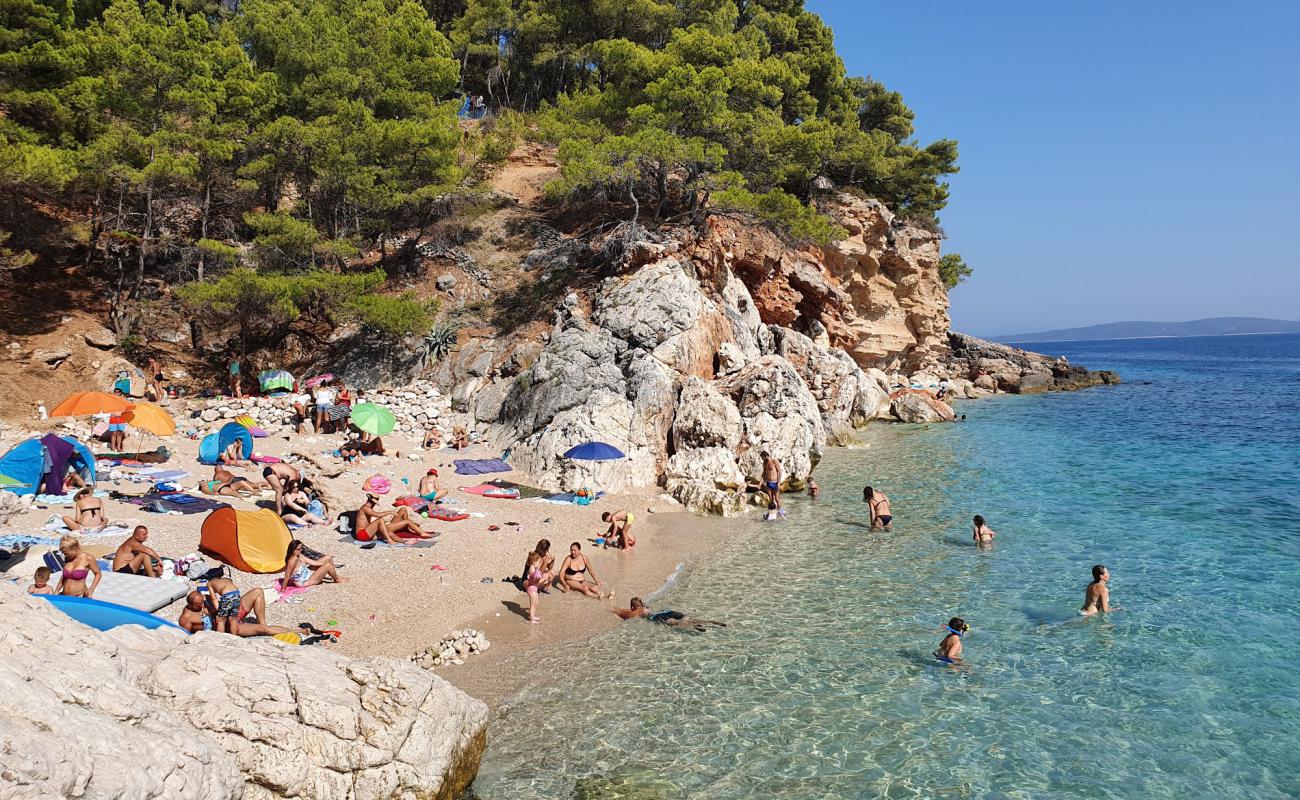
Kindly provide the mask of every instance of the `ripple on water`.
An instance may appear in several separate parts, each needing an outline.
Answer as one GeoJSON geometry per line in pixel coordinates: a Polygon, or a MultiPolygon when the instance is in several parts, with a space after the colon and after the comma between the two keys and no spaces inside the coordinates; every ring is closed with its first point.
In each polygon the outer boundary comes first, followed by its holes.
{"type": "Polygon", "coordinates": [[[1006,398],[966,406],[966,424],[926,429],[872,428],[861,449],[831,451],[818,471],[824,502],[792,498],[787,523],[735,522],[730,545],[668,590],[656,604],[729,623],[725,630],[698,636],[638,623],[535,661],[534,684],[496,725],[474,793],[480,798],[1080,798],[1280,798],[1300,796],[1300,700],[1291,654],[1300,592],[1300,428],[1293,423],[1300,382],[1273,382],[1273,374],[1300,372],[1300,337],[1244,337],[1254,341],[1089,344],[1070,358],[1152,383],[1041,398],[1006,398]],[[1076,615],[1090,565],[1110,565],[1113,597],[1127,609],[1098,620],[1076,615]],[[939,668],[930,657],[943,622],[954,614],[969,620],[968,669],[939,668]],[[861,487],[867,481],[889,492],[899,519],[894,534],[871,533],[863,526],[861,487]],[[1000,535],[992,552],[969,545],[969,518],[982,512],[1000,535]]]}

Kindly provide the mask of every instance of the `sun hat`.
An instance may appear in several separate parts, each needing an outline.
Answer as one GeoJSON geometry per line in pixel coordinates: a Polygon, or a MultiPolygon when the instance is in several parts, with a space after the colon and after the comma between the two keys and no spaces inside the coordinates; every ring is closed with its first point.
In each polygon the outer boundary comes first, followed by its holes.
{"type": "Polygon", "coordinates": [[[391,484],[388,478],[381,475],[373,475],[365,480],[362,485],[363,491],[379,495],[387,494],[391,488],[391,484]]]}
{"type": "Polygon", "coordinates": [[[437,468],[431,468],[427,471],[427,475],[433,476],[437,476],[439,474],[437,468]]]}

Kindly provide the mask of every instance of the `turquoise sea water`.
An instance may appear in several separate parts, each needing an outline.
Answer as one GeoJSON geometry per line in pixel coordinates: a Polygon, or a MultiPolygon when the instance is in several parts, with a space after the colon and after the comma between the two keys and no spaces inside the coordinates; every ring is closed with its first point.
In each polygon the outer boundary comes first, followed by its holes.
{"type": "Polygon", "coordinates": [[[489,798],[1279,798],[1300,797],[1300,685],[1296,657],[1300,612],[1300,335],[1043,344],[1092,368],[1116,369],[1127,381],[1123,386],[1036,397],[1008,397],[961,405],[967,423],[926,428],[872,427],[861,449],[831,451],[817,470],[824,499],[791,498],[785,523],[735,522],[725,550],[695,566],[653,604],[728,622],[726,631],[695,636],[639,622],[531,664],[534,681],[495,723],[474,795],[489,798]],[[939,626],[955,614],[970,622],[965,669],[938,667],[929,655],[941,638],[939,626]],[[1110,566],[1112,602],[1123,607],[1102,619],[1076,615],[1093,563],[1110,566]],[[896,516],[893,534],[866,530],[860,492],[865,482],[889,492],[896,516]],[[981,512],[999,535],[991,552],[970,543],[970,517],[981,512]]]}

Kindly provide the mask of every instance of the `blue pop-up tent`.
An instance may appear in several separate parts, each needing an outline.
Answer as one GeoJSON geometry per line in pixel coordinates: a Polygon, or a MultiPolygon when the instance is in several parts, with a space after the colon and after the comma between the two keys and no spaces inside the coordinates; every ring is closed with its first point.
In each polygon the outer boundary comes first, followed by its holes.
{"type": "Polygon", "coordinates": [[[210,434],[203,439],[200,444],[198,461],[206,465],[215,465],[219,463],[221,454],[234,442],[239,440],[242,444],[241,451],[243,460],[252,456],[254,449],[253,438],[248,428],[237,422],[229,422],[217,432],[210,434]]]}
{"type": "Polygon", "coordinates": [[[95,456],[84,444],[72,437],[62,437],[48,433],[45,437],[29,439],[11,448],[0,460],[0,474],[8,475],[23,485],[6,488],[19,496],[40,493],[62,494],[64,490],[63,480],[70,466],[84,480],[93,485],[96,477],[95,456]]]}

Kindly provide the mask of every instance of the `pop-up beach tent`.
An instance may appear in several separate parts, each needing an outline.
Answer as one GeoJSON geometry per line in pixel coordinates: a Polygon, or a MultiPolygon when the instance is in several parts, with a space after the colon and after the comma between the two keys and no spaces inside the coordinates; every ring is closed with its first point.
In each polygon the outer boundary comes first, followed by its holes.
{"type": "Polygon", "coordinates": [[[254,451],[253,437],[248,428],[237,422],[229,422],[217,432],[208,435],[200,443],[198,460],[202,463],[208,465],[219,464],[221,455],[234,441],[242,441],[242,458],[247,459],[251,457],[254,451]]]}
{"type": "Polygon", "coordinates": [[[93,484],[96,478],[95,457],[89,449],[75,438],[48,434],[43,437],[29,439],[11,448],[0,460],[0,473],[10,477],[22,485],[4,488],[19,495],[28,495],[42,492],[50,494],[62,494],[64,490],[63,479],[70,466],[86,482],[93,484]]]}
{"type": "Polygon", "coordinates": [[[284,521],[272,510],[263,508],[256,511],[244,511],[225,506],[211,512],[203,522],[199,547],[200,551],[240,571],[258,574],[274,573],[284,569],[286,552],[292,537],[284,521]]]}

